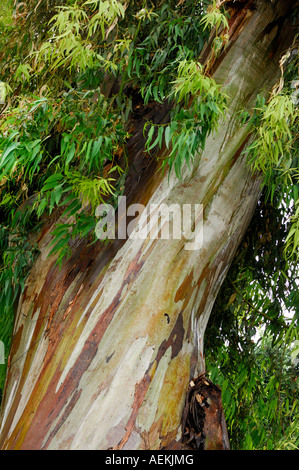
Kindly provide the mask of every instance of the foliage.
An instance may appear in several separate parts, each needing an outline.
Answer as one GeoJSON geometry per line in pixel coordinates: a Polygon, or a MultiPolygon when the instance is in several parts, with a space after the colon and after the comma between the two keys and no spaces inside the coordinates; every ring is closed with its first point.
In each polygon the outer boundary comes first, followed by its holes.
{"type": "MultiPolygon", "coordinates": [[[[13,230],[0,224],[0,247],[1,253],[0,276],[0,283],[1,287],[0,294],[0,325],[1,339],[5,346],[5,360],[7,364],[10,341],[13,325],[14,311],[14,307],[21,292],[24,290],[25,282],[28,272],[28,268],[32,266],[37,250],[36,246],[32,241],[28,240],[27,234],[19,231],[13,230]]],[[[6,368],[6,364],[0,364],[0,383],[3,384],[5,378],[6,368]]]]}
{"type": "Polygon", "coordinates": [[[203,25],[205,30],[207,28],[215,27],[215,35],[216,33],[216,36],[221,25],[224,29],[228,27],[228,22],[226,17],[224,13],[220,11],[219,7],[220,7],[221,3],[225,3],[224,2],[213,0],[212,4],[208,7],[206,15],[202,18],[201,22],[203,25]]]}
{"type": "MultiPolygon", "coordinates": [[[[223,345],[217,352],[216,366],[211,363],[206,365],[210,368],[211,379],[217,381],[221,387],[223,403],[232,449],[261,450],[275,450],[280,449],[291,450],[299,448],[298,428],[299,424],[297,412],[298,404],[298,385],[296,381],[298,377],[298,365],[291,361],[292,342],[297,336],[293,323],[286,329],[289,335],[287,343],[282,339],[273,347],[271,336],[265,335],[256,344],[252,344],[250,355],[245,359],[234,361],[234,368],[231,367],[228,349],[223,345]]],[[[208,357],[212,361],[216,358],[208,357]]]]}
{"type": "Polygon", "coordinates": [[[273,178],[271,172],[279,168],[281,172],[281,176],[287,176],[289,168],[292,166],[293,157],[294,135],[293,130],[299,117],[295,111],[295,106],[290,95],[281,93],[272,97],[267,106],[259,110],[261,113],[260,122],[257,131],[258,135],[253,144],[249,147],[250,155],[250,160],[253,170],[261,170],[266,176],[265,185],[273,178]]]}
{"type": "MultiPolygon", "coordinates": [[[[298,330],[299,297],[298,292],[299,273],[296,258],[287,260],[284,256],[285,242],[291,223],[292,207],[282,206],[278,187],[271,202],[265,194],[261,198],[249,227],[239,247],[214,305],[205,337],[206,357],[207,367],[215,380],[223,389],[226,413],[232,444],[235,448],[275,448],[284,445],[296,445],[296,433],[282,443],[283,436],[293,432],[298,423],[292,413],[291,420],[285,405],[274,408],[276,389],[274,385],[276,375],[282,370],[274,352],[283,352],[283,358],[290,356],[298,330]],[[257,360],[258,348],[267,343],[267,354],[263,367],[257,360]],[[265,374],[264,367],[270,371],[266,382],[260,382],[260,376],[265,374]],[[267,416],[271,393],[272,404],[271,415],[267,416]],[[268,436],[272,433],[276,436],[274,442],[268,436]],[[278,422],[284,422],[283,426],[279,429],[278,422]],[[290,317],[293,321],[289,327],[290,317]]],[[[295,385],[299,371],[294,369],[291,378],[286,378],[286,388],[295,385]]],[[[293,399],[288,395],[289,403],[293,403],[295,388],[293,399]]]]}
{"type": "Polygon", "coordinates": [[[298,197],[295,203],[295,214],[291,217],[292,226],[290,229],[286,238],[286,243],[285,250],[287,257],[293,258],[292,257],[296,256],[298,257],[299,235],[299,200],[298,197]]]}
{"type": "Polygon", "coordinates": [[[169,124],[159,125],[152,124],[147,136],[146,148],[148,152],[158,144],[160,149],[164,143],[169,151],[167,158],[163,162],[163,167],[168,163],[170,171],[174,165],[176,176],[181,178],[181,170],[185,161],[190,170],[190,162],[192,162],[200,150],[204,150],[205,141],[208,135],[213,131],[217,129],[218,122],[221,116],[224,116],[226,108],[225,103],[225,95],[220,92],[220,88],[213,79],[206,77],[203,72],[203,67],[195,61],[183,59],[178,66],[178,76],[173,82],[173,89],[170,95],[176,97],[177,103],[171,113],[171,119],[169,124]],[[182,108],[179,104],[183,101],[186,106],[182,108]],[[155,140],[153,138],[154,133],[157,129],[157,136],[155,140]]]}
{"type": "Polygon", "coordinates": [[[274,87],[267,103],[263,96],[258,94],[257,105],[252,114],[249,118],[249,125],[253,126],[254,140],[246,149],[249,164],[253,172],[259,171],[263,174],[262,184],[266,191],[266,196],[270,198],[272,204],[278,188],[281,195],[279,203],[295,209],[292,218],[293,223],[286,238],[285,255],[289,258],[298,258],[299,237],[298,224],[299,160],[299,142],[298,138],[299,130],[298,100],[297,96],[299,83],[298,78],[299,55],[298,50],[298,40],[295,39],[293,47],[281,58],[280,65],[282,74],[280,79],[274,87]]]}

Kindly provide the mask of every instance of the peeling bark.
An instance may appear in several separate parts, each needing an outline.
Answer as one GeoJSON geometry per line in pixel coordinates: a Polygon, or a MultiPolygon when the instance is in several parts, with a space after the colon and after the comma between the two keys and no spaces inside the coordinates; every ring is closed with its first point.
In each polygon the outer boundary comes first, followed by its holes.
{"type": "MultiPolygon", "coordinates": [[[[213,75],[218,82],[223,83],[229,98],[228,118],[221,123],[218,134],[208,138],[205,149],[191,173],[186,169],[182,181],[157,171],[156,161],[147,159],[143,152],[142,119],[135,119],[136,132],[127,148],[138,175],[132,172],[128,180],[128,203],[137,202],[144,204],[204,204],[204,246],[196,251],[185,251],[186,240],[139,239],[117,240],[107,245],[97,244],[88,247],[85,241],[78,241],[73,247],[73,256],[59,269],[53,256],[49,257],[52,224],[47,225],[38,240],[40,255],[32,269],[19,303],[15,321],[8,374],[2,403],[0,449],[157,449],[182,447],[182,418],[189,381],[204,372],[204,334],[214,300],[251,218],[260,194],[260,180],[249,173],[243,152],[248,137],[248,129],[240,128],[235,114],[243,107],[251,108],[259,91],[271,89],[279,73],[278,63],[280,52],[290,44],[293,34],[287,20],[281,25],[279,47],[273,52],[274,33],[266,29],[276,17],[286,15],[291,2],[281,2],[274,7],[268,2],[257,2],[255,11],[249,7],[251,2],[232,14],[230,22],[231,44],[213,66],[213,75]]],[[[206,406],[203,430],[205,448],[225,446],[219,391],[209,383],[212,396],[207,396],[202,383],[194,381],[204,402],[210,399],[210,412],[206,406]]],[[[167,118],[168,110],[163,108],[149,110],[160,122],[167,118]]]]}
{"type": "Polygon", "coordinates": [[[186,400],[185,408],[183,413],[182,432],[182,444],[189,449],[202,450],[229,450],[229,441],[221,399],[221,389],[215,385],[202,373],[200,376],[190,382],[186,400]]]}

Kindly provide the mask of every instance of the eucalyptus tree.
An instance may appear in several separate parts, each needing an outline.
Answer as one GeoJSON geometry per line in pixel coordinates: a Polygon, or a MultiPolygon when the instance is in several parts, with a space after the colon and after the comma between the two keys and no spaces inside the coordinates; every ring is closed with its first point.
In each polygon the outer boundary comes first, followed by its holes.
{"type": "MultiPolygon", "coordinates": [[[[1,289],[1,320],[8,330],[12,317],[14,323],[1,414],[1,449],[96,449],[229,448],[219,389],[205,376],[204,335],[214,301],[257,206],[263,182],[273,196],[276,187],[287,188],[296,200],[298,170],[294,165],[295,130],[298,120],[285,72],[294,66],[295,55],[296,7],[292,1],[149,1],[48,1],[16,2],[11,21],[8,12],[1,26],[1,63],[6,97],[1,116],[1,246],[2,250],[1,289]],[[170,221],[170,211],[181,215],[178,226],[170,221]],[[184,218],[184,206],[201,209],[184,218]],[[152,229],[143,236],[149,216],[152,229]],[[118,222],[109,236],[110,220],[118,222]],[[185,231],[176,230],[182,221],[185,231]]],[[[287,238],[286,257],[295,258],[298,234],[296,217],[287,238]]]]}

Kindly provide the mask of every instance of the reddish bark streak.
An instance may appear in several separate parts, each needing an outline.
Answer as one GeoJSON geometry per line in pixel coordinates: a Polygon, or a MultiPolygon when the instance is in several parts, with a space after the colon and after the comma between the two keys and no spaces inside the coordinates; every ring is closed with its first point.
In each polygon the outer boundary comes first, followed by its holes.
{"type": "Polygon", "coordinates": [[[176,303],[184,299],[184,303],[182,307],[183,310],[189,302],[190,295],[192,294],[192,289],[191,287],[194,275],[192,270],[190,273],[184,280],[177,291],[175,297],[174,302],[176,303]]]}
{"type": "Polygon", "coordinates": [[[164,340],[161,344],[158,351],[156,358],[157,365],[163,356],[164,358],[165,353],[170,346],[172,348],[171,359],[172,359],[178,355],[182,347],[184,336],[185,331],[183,325],[183,316],[181,312],[178,316],[174,327],[169,336],[168,340],[164,340]]]}
{"type": "Polygon", "coordinates": [[[147,391],[151,381],[147,372],[141,382],[135,385],[135,389],[134,402],[132,406],[132,412],[129,418],[128,422],[126,426],[126,432],[119,444],[112,448],[115,450],[119,450],[123,449],[135,427],[136,418],[138,414],[140,407],[144,400],[147,391]]]}

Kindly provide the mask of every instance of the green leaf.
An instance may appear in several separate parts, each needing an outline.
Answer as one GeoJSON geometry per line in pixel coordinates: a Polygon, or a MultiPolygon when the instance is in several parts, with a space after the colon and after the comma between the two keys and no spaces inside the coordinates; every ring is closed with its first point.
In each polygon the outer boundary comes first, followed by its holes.
{"type": "Polygon", "coordinates": [[[172,135],[172,131],[170,126],[167,126],[165,129],[165,143],[167,148],[169,148],[169,146],[171,139],[172,135]]]}
{"type": "Polygon", "coordinates": [[[149,132],[148,133],[146,145],[147,146],[147,150],[149,150],[149,148],[148,147],[152,140],[153,135],[155,130],[155,126],[153,124],[150,128],[149,132]]]}
{"type": "Polygon", "coordinates": [[[47,178],[41,190],[43,192],[53,189],[64,179],[64,176],[60,173],[54,174],[47,178]]]}
{"type": "Polygon", "coordinates": [[[18,148],[20,147],[20,143],[18,142],[13,142],[4,150],[1,156],[0,164],[0,168],[2,168],[4,167],[12,152],[13,152],[18,148]]]}
{"type": "Polygon", "coordinates": [[[75,142],[72,142],[68,150],[67,156],[65,164],[66,168],[70,167],[69,166],[69,164],[73,159],[76,151],[76,147],[75,142]]]}

